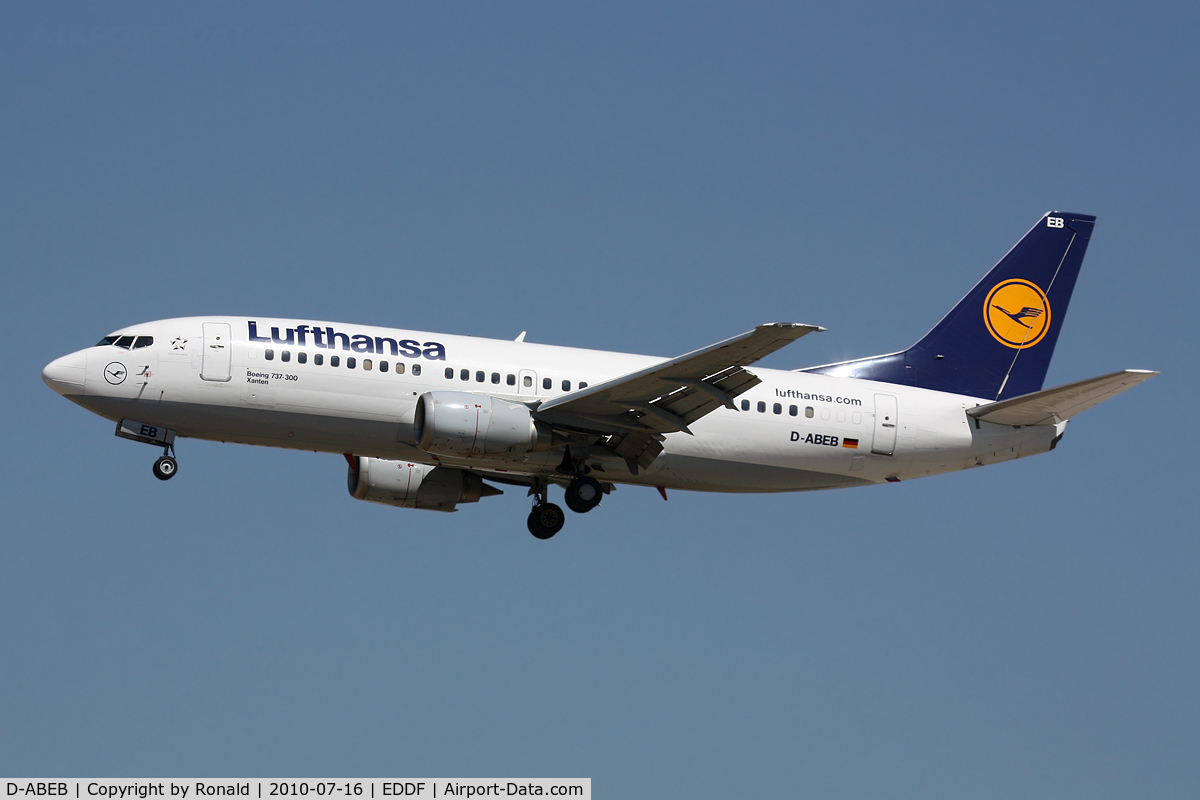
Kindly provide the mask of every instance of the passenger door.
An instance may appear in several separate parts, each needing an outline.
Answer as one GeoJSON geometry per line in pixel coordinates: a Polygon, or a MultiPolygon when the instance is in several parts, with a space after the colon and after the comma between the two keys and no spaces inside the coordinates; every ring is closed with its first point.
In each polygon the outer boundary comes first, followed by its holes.
{"type": "Polygon", "coordinates": [[[886,394],[875,394],[875,416],[872,453],[893,456],[895,447],[898,422],[897,399],[894,395],[886,394]]]}
{"type": "Polygon", "coordinates": [[[231,359],[232,351],[231,326],[227,323],[217,323],[205,322],[203,326],[203,342],[201,376],[203,380],[224,382],[231,381],[231,359]]]}

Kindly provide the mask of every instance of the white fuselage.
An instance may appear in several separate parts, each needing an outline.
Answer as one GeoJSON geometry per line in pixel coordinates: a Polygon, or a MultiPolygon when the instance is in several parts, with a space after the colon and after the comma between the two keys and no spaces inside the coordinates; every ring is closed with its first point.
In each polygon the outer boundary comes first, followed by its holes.
{"type": "MultiPolygon", "coordinates": [[[[46,369],[47,381],[75,402],[111,420],[133,419],[169,428],[186,437],[467,467],[486,473],[553,477],[559,456],[542,452],[500,462],[436,458],[414,446],[413,425],[415,402],[424,392],[449,391],[480,393],[531,404],[651,366],[662,359],[647,356],[334,323],[239,317],[161,319],[116,333],[153,338],[153,344],[129,348],[101,344],[61,358],[46,369]]],[[[1066,423],[1017,427],[975,421],[964,412],[989,400],[891,384],[755,367],[752,371],[763,382],[737,398],[738,411],[722,407],[690,425],[693,433],[668,433],[662,455],[636,475],[617,457],[597,464],[605,481],[707,491],[778,492],[842,487],[921,477],[1046,452],[1062,433],[1066,423]]]]}

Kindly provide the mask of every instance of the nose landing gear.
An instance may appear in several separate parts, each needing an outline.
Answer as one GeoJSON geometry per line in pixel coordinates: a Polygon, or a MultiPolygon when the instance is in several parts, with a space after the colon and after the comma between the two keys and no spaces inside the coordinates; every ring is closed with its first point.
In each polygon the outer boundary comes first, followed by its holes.
{"type": "Polygon", "coordinates": [[[169,480],[177,473],[178,467],[173,446],[176,435],[175,431],[160,426],[124,419],[117,424],[116,436],[163,448],[163,455],[155,461],[152,470],[155,477],[164,481],[169,480]]]}
{"type": "Polygon", "coordinates": [[[164,455],[156,460],[152,468],[153,475],[160,480],[168,480],[176,474],[177,470],[177,462],[171,455],[164,455]]]}

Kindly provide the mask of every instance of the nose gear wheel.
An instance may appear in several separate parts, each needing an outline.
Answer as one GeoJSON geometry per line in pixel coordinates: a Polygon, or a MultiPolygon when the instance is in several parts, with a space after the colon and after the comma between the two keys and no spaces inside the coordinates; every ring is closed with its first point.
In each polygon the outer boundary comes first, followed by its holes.
{"type": "Polygon", "coordinates": [[[155,462],[152,468],[153,473],[155,477],[163,481],[168,480],[176,474],[178,468],[176,460],[169,456],[164,455],[155,462]]]}

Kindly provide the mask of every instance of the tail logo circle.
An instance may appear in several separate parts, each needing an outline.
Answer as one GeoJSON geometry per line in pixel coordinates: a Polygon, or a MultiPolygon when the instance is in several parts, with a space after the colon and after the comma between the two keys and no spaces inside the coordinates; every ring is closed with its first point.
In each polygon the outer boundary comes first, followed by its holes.
{"type": "Polygon", "coordinates": [[[1047,296],[1040,287],[1029,281],[1020,279],[1009,279],[998,284],[988,293],[983,310],[984,320],[990,334],[1000,343],[1013,349],[1023,349],[1034,346],[1041,341],[1050,327],[1051,311],[1047,296]]]}

